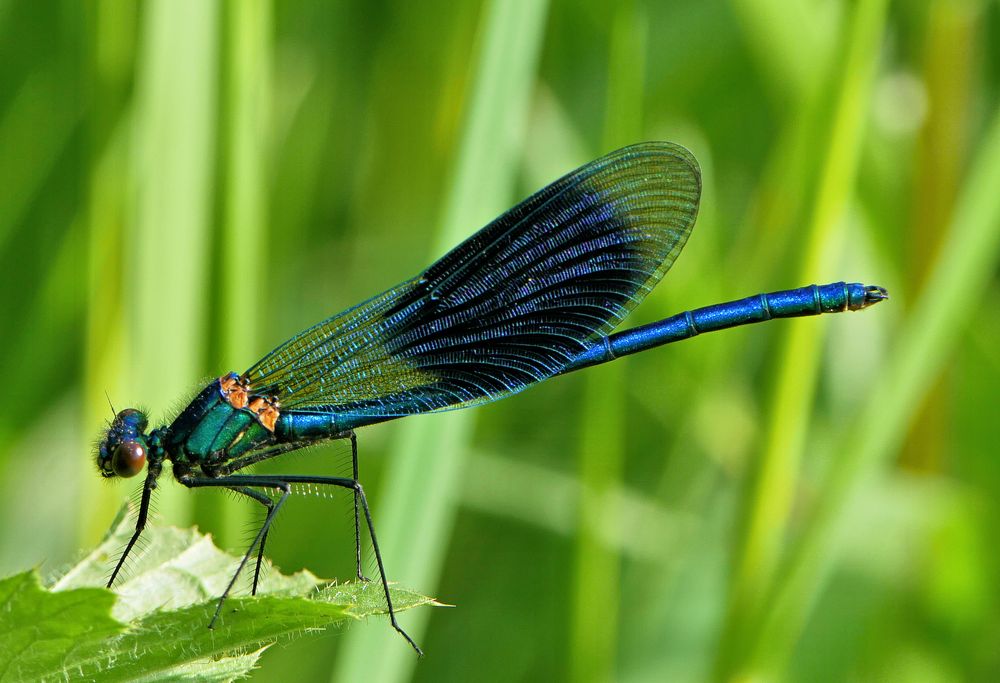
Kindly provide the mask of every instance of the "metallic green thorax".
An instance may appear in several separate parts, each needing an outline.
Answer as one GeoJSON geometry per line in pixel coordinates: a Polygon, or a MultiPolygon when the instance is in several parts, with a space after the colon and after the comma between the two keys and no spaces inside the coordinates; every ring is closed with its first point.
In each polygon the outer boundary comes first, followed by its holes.
{"type": "Polygon", "coordinates": [[[164,445],[168,458],[177,464],[212,466],[238,457],[275,441],[274,434],[264,427],[253,412],[246,408],[235,408],[227,399],[220,386],[220,380],[215,380],[205,387],[168,428],[164,445]]]}

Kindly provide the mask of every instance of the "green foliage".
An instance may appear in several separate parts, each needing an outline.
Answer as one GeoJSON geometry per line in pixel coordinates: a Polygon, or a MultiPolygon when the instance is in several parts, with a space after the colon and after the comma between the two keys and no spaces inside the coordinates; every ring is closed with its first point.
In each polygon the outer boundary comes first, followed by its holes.
{"type": "MultiPolygon", "coordinates": [[[[991,549],[1000,527],[1000,460],[996,456],[996,387],[1000,385],[1000,113],[1000,11],[988,0],[447,1],[67,0],[0,3],[0,293],[0,575],[70,563],[78,548],[96,545],[129,489],[102,486],[92,466],[92,442],[114,405],[146,407],[154,425],[168,421],[203,379],[246,367],[288,336],[415,273],[502,209],[566,171],[622,144],[648,139],[676,140],[696,153],[706,183],[697,227],[671,272],[635,312],[634,323],[761,291],[843,278],[888,286],[892,300],[860,314],[781,322],[715,334],[546,383],[511,400],[464,412],[409,418],[360,430],[361,470],[389,577],[462,604],[463,610],[411,610],[400,618],[428,655],[420,664],[382,618],[356,624],[341,638],[304,638],[264,651],[250,644],[226,664],[238,669],[259,656],[258,680],[563,680],[572,676],[637,681],[1000,680],[1000,563],[991,549]]],[[[280,567],[348,578],[355,573],[350,495],[294,496],[282,510],[267,546],[280,567]]],[[[155,500],[163,520],[209,530],[222,548],[239,549],[244,521],[260,511],[209,491],[190,491],[163,478],[155,500]]],[[[295,473],[345,475],[351,464],[342,444],[261,465],[295,473]]],[[[221,593],[224,572],[203,585],[191,580],[190,608],[221,593]]],[[[99,586],[117,547],[94,559],[91,587],[99,586]]]]}
{"type": "MultiPolygon", "coordinates": [[[[103,587],[109,568],[133,531],[132,521],[123,514],[106,539],[91,553],[48,586],[41,585],[37,572],[32,570],[0,580],[0,674],[5,682],[91,679],[106,681],[227,681],[247,674],[270,645],[386,612],[380,583],[327,583],[304,571],[287,577],[267,566],[256,597],[238,595],[228,598],[213,629],[206,627],[215,612],[217,601],[240,561],[216,548],[209,537],[194,530],[152,525],[145,532],[148,550],[139,554],[113,592],[103,587]]],[[[394,605],[399,611],[435,602],[406,590],[391,588],[394,605]]]]}
{"type": "MultiPolygon", "coordinates": [[[[495,0],[485,3],[472,74],[472,85],[452,177],[443,204],[437,234],[427,233],[436,244],[428,259],[450,248],[509,205],[529,109],[531,84],[537,65],[547,6],[547,0],[495,0]]],[[[462,411],[447,422],[411,421],[403,427],[394,449],[388,455],[389,469],[380,510],[380,525],[385,555],[399,558],[399,575],[411,582],[434,581],[449,543],[448,530],[455,524],[462,481],[460,475],[468,458],[475,412],[462,411]],[[437,456],[427,462],[413,458],[413,453],[434,450],[437,456]],[[418,501],[429,491],[435,492],[430,502],[418,501]]],[[[376,680],[400,680],[413,669],[415,661],[401,650],[387,648],[382,634],[358,629],[348,637],[347,655],[338,663],[336,675],[347,681],[370,677],[376,680]]],[[[416,624],[408,628],[419,642],[426,622],[420,615],[416,624]]]]}

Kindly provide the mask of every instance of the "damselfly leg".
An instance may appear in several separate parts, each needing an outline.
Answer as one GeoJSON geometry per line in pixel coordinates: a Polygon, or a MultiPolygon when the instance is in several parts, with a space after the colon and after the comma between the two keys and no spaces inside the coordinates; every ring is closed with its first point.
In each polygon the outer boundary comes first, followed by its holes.
{"type": "Polygon", "coordinates": [[[220,598],[215,615],[210,623],[210,628],[220,613],[222,606],[238,576],[245,566],[254,548],[266,534],[278,510],[290,494],[292,486],[302,484],[339,487],[353,490],[360,503],[370,535],[390,619],[392,627],[403,636],[419,655],[423,655],[422,650],[402,628],[397,621],[389,589],[388,582],[371,514],[362,485],[357,480],[349,478],[299,475],[241,475],[237,474],[212,478],[189,476],[179,478],[180,482],[190,488],[212,487],[235,488],[276,489],[282,491],[282,495],[269,512],[264,524],[245,555],[233,578],[220,598]]]}

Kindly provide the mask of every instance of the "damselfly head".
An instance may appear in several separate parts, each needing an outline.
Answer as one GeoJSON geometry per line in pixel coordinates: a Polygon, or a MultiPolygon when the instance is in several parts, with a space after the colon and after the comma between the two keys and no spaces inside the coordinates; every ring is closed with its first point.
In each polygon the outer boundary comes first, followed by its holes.
{"type": "Polygon", "coordinates": [[[132,408],[120,411],[111,423],[105,437],[98,445],[96,457],[97,467],[104,478],[120,477],[131,477],[140,473],[145,465],[148,451],[147,436],[145,432],[148,423],[146,416],[140,411],[132,408]]]}

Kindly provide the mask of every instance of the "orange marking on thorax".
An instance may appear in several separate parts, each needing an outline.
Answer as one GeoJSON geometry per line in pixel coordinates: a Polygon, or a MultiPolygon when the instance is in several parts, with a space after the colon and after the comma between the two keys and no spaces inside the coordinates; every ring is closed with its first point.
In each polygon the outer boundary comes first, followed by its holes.
{"type": "Polygon", "coordinates": [[[244,408],[248,406],[248,395],[249,385],[240,376],[227,375],[219,379],[220,389],[230,405],[237,409],[244,408]]]}
{"type": "Polygon", "coordinates": [[[220,390],[230,405],[237,409],[245,409],[253,413],[262,426],[271,432],[275,432],[275,425],[280,414],[278,401],[265,396],[250,394],[251,387],[245,379],[237,375],[230,374],[219,378],[220,390]]]}
{"type": "Polygon", "coordinates": [[[266,397],[260,396],[254,396],[249,400],[248,409],[254,413],[261,425],[270,431],[274,432],[277,419],[280,413],[276,402],[273,402],[266,397]]]}
{"type": "Polygon", "coordinates": [[[268,402],[266,402],[265,406],[257,415],[259,421],[268,431],[273,432],[275,431],[275,425],[280,413],[276,406],[268,402]]]}

